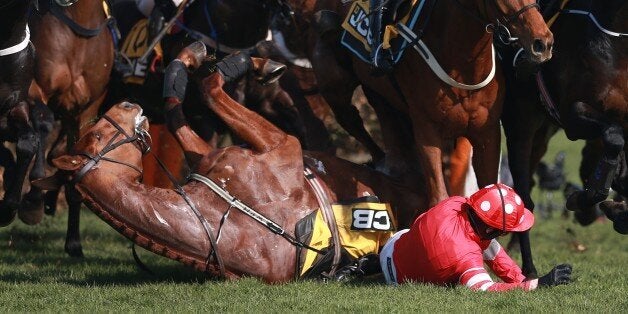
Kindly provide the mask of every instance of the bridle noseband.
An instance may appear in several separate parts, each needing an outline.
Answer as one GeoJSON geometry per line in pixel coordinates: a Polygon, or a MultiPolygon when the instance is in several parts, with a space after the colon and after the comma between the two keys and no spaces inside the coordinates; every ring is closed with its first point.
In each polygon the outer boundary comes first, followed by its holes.
{"type": "Polygon", "coordinates": [[[142,177],[143,173],[142,170],[131,164],[121,161],[105,157],[107,153],[125,144],[130,143],[136,144],[136,146],[144,155],[150,151],[150,145],[147,139],[147,135],[150,139],[150,135],[144,130],[138,130],[137,127],[133,136],[128,135],[120,125],[111,118],[105,114],[102,117],[115,127],[117,130],[116,134],[114,135],[100,152],[94,155],[84,152],[77,153],[90,159],[76,174],[72,180],[73,185],[79,182],[99,161],[103,160],[127,166],[138,172],[142,177]],[[124,139],[117,142],[114,142],[119,135],[124,135],[124,139]]]}

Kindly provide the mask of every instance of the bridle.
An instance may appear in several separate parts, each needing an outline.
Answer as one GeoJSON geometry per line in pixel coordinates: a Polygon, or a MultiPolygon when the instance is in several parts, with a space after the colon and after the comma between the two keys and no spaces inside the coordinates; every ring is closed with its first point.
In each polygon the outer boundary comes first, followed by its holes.
{"type": "Polygon", "coordinates": [[[476,20],[485,25],[485,28],[488,33],[492,33],[505,45],[509,45],[518,41],[518,37],[513,37],[508,27],[515,20],[530,9],[537,9],[540,13],[540,6],[536,1],[526,5],[514,13],[507,15],[503,15],[500,13],[495,0],[484,0],[485,18],[479,15],[474,13],[460,3],[460,0],[453,0],[466,14],[471,16],[476,20]],[[495,20],[493,23],[490,18],[489,7],[492,8],[495,13],[495,20]]]}
{"type": "Polygon", "coordinates": [[[134,135],[130,135],[114,120],[105,114],[102,117],[117,129],[116,133],[114,135],[107,143],[103,149],[95,155],[85,152],[79,152],[78,155],[87,157],[89,160],[75,175],[71,182],[75,184],[81,181],[84,176],[95,166],[102,160],[127,166],[136,171],[142,176],[144,176],[142,170],[135,166],[126,162],[105,157],[106,154],[123,145],[129,143],[133,143],[141,151],[143,155],[149,152],[151,147],[149,143],[150,136],[147,131],[136,127],[134,135]],[[122,134],[124,138],[116,142],[116,140],[122,134]]]}

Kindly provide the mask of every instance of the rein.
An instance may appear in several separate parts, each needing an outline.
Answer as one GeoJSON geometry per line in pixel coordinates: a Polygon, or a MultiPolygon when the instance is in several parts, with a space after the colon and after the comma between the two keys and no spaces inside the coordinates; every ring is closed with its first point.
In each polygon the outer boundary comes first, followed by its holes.
{"type": "Polygon", "coordinates": [[[26,48],[29,45],[30,41],[30,30],[28,26],[28,24],[26,24],[25,31],[25,36],[23,40],[19,43],[13,46],[7,47],[9,48],[0,49],[0,57],[9,55],[14,54],[20,52],[26,48]]]}
{"type": "MultiPolygon", "coordinates": [[[[102,151],[95,155],[84,153],[78,153],[90,159],[78,172],[72,180],[72,184],[77,184],[99,161],[103,160],[127,166],[139,172],[142,177],[142,170],[135,166],[128,163],[108,158],[103,155],[127,143],[135,143],[137,140],[142,142],[139,147],[143,155],[150,151],[150,146],[146,143],[145,136],[145,132],[137,132],[132,136],[128,135],[121,126],[107,115],[103,115],[103,118],[113,125],[117,130],[116,134],[112,137],[102,150],[102,151]],[[125,138],[117,142],[114,140],[120,135],[124,135],[125,138]]],[[[209,239],[211,247],[206,262],[206,270],[209,270],[209,266],[211,261],[211,257],[214,256],[219,266],[221,277],[226,278],[224,263],[218,253],[216,241],[211,233],[209,224],[182,188],[176,181],[172,175],[167,169],[161,160],[154,156],[160,166],[165,171],[175,188],[174,190],[181,196],[197,217],[203,226],[206,233],[209,239]]],[[[134,252],[134,259],[139,260],[134,252]]],[[[143,265],[140,261],[138,264],[143,265]]]]}
{"type": "MultiPolygon", "coordinates": [[[[247,205],[232,195],[226,190],[222,188],[212,180],[205,176],[195,173],[189,175],[189,180],[197,181],[204,184],[229,204],[229,210],[232,208],[236,208],[262,225],[272,232],[282,237],[295,246],[310,249],[322,255],[323,252],[308,245],[300,241],[295,237],[285,231],[281,226],[257,211],[247,205]]],[[[224,215],[227,216],[228,212],[224,215]]]]}
{"type": "Polygon", "coordinates": [[[74,4],[74,2],[70,3],[66,6],[61,6],[58,2],[54,0],[49,0],[49,10],[51,13],[53,15],[71,29],[78,36],[90,38],[99,35],[106,26],[115,21],[112,16],[107,17],[97,28],[91,29],[86,28],[82,26],[77,23],[71,18],[66,15],[63,9],[74,4]]]}

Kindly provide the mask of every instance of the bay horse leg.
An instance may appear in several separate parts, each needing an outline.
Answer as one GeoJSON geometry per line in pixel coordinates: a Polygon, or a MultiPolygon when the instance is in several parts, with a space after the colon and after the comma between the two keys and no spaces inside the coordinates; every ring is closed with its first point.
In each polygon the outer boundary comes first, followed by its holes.
{"type": "Polygon", "coordinates": [[[203,91],[206,102],[212,111],[214,111],[237,136],[250,145],[252,150],[258,153],[263,153],[268,152],[284,144],[287,139],[287,134],[271,123],[256,113],[246,108],[232,99],[222,88],[224,81],[223,77],[218,73],[214,73],[203,80],[203,91]]]}
{"type": "Polygon", "coordinates": [[[464,137],[459,137],[456,141],[455,147],[450,157],[450,174],[449,179],[450,195],[454,195],[465,196],[465,190],[467,174],[469,170],[469,164],[471,160],[472,150],[472,146],[468,139],[464,137]]]}
{"type": "MultiPolygon", "coordinates": [[[[0,226],[5,226],[9,224],[13,221],[21,203],[23,183],[26,177],[31,161],[37,150],[39,145],[39,141],[31,124],[29,114],[28,102],[22,101],[9,112],[9,116],[8,123],[11,128],[17,129],[16,158],[16,165],[14,175],[10,185],[6,185],[6,190],[3,201],[0,208],[0,226]]],[[[24,222],[30,224],[40,222],[37,220],[28,220],[24,222]]]]}
{"type": "Polygon", "coordinates": [[[311,59],[316,76],[320,93],[330,106],[339,125],[365,147],[371,155],[373,163],[381,161],[385,156],[384,151],[375,142],[367,131],[356,107],[351,103],[354,91],[359,84],[356,77],[339,63],[334,53],[334,49],[322,41],[318,41],[311,59]]]}
{"type": "Polygon", "coordinates": [[[568,210],[575,211],[576,218],[583,226],[591,223],[597,218],[594,205],[606,199],[608,196],[611,185],[618,167],[620,155],[625,145],[623,130],[621,126],[611,121],[590,106],[582,102],[577,102],[569,108],[566,132],[569,139],[578,138],[591,139],[598,136],[602,139],[604,146],[602,158],[598,161],[595,169],[584,183],[584,191],[578,191],[573,193],[568,197],[566,206],[568,210]]]}
{"type": "Polygon", "coordinates": [[[447,189],[445,183],[442,165],[442,153],[443,141],[439,132],[426,121],[414,121],[414,125],[413,129],[414,135],[419,152],[419,158],[423,172],[424,180],[428,195],[428,206],[432,207],[441,201],[448,197],[447,189]]]}
{"type": "MultiPolygon", "coordinates": [[[[31,107],[30,113],[32,118],[33,126],[39,139],[40,144],[36,153],[34,162],[29,175],[29,180],[32,181],[45,177],[46,144],[48,136],[52,132],[54,125],[54,118],[53,114],[46,105],[36,100],[31,107]]],[[[38,217],[29,218],[25,215],[33,216],[31,215],[39,216],[39,220],[44,210],[44,202],[43,191],[35,186],[31,185],[29,192],[23,197],[20,213],[20,219],[34,220],[38,217]]]]}

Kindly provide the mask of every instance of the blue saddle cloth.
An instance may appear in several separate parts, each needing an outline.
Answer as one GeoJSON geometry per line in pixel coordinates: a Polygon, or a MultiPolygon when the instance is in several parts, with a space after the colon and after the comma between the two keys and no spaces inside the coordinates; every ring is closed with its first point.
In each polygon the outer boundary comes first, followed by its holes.
{"type": "MultiPolygon", "coordinates": [[[[342,25],[343,31],[341,38],[341,44],[364,62],[371,64],[370,55],[370,49],[371,35],[369,31],[369,0],[356,0],[353,4],[342,25]]],[[[394,22],[396,23],[403,23],[411,29],[415,26],[427,0],[409,0],[411,7],[409,11],[394,22]]],[[[390,40],[391,45],[390,49],[393,55],[393,62],[396,64],[401,58],[408,44],[408,42],[399,37],[390,40]]]]}

